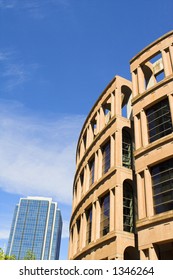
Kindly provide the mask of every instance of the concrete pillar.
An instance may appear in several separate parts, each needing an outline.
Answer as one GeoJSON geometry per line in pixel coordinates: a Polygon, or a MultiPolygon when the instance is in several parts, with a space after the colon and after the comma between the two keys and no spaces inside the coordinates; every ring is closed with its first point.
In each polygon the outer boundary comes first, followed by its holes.
{"type": "Polygon", "coordinates": [[[95,238],[96,240],[100,238],[100,202],[98,198],[96,201],[96,206],[95,210],[96,209],[95,211],[96,215],[95,213],[96,224],[95,222],[96,228],[96,233],[95,238]]]}
{"type": "MultiPolygon", "coordinates": [[[[148,145],[148,135],[147,120],[146,115],[144,110],[142,108],[142,111],[140,113],[141,126],[141,130],[142,134],[141,133],[142,137],[142,146],[145,147],[148,145]]],[[[138,130],[137,133],[139,133],[138,130]]]]}
{"type": "Polygon", "coordinates": [[[102,176],[102,152],[100,147],[98,150],[98,181],[102,176]]]}
{"type": "Polygon", "coordinates": [[[153,245],[151,245],[151,247],[149,249],[149,259],[152,260],[158,260],[158,259],[155,249],[153,245]]]}
{"type": "Polygon", "coordinates": [[[146,217],[146,208],[145,193],[144,178],[145,177],[141,175],[143,174],[137,174],[136,179],[137,177],[137,189],[138,205],[138,218],[141,219],[146,217]]]}
{"type": "Polygon", "coordinates": [[[113,167],[115,164],[115,134],[113,134],[112,136],[111,134],[110,141],[110,167],[113,167]]]}
{"type": "Polygon", "coordinates": [[[162,50],[161,53],[162,53],[162,57],[164,68],[165,77],[166,77],[172,74],[171,60],[170,59],[169,49],[165,49],[167,50],[162,50]]]}
{"type": "Polygon", "coordinates": [[[96,213],[97,215],[96,210],[96,200],[92,205],[92,228],[91,241],[96,241],[96,233],[97,229],[96,224],[97,218],[96,213]]]}
{"type": "Polygon", "coordinates": [[[143,72],[140,65],[139,67],[138,65],[137,72],[138,80],[139,90],[139,94],[142,94],[145,90],[145,80],[143,72]]]}
{"type": "Polygon", "coordinates": [[[115,114],[115,92],[114,90],[111,94],[111,116],[112,118],[115,114]]]}
{"type": "Polygon", "coordinates": [[[114,152],[115,156],[115,166],[122,166],[122,129],[116,129],[115,138],[115,154],[114,152]]]}
{"type": "Polygon", "coordinates": [[[115,190],[115,230],[118,231],[123,231],[123,189],[122,185],[118,184],[117,183],[115,190]]]}
{"type": "Polygon", "coordinates": [[[120,116],[122,115],[121,110],[122,106],[121,102],[122,104],[121,97],[121,90],[118,88],[116,88],[115,93],[115,115],[120,116]]]}
{"type": "Polygon", "coordinates": [[[137,73],[138,72],[134,71],[132,73],[132,88],[133,98],[137,96],[139,92],[138,85],[138,80],[137,73]]]}
{"type": "Polygon", "coordinates": [[[136,150],[140,148],[142,146],[141,139],[141,124],[140,117],[141,116],[138,115],[134,116],[134,126],[135,130],[134,128],[135,132],[135,148],[136,150]]]}
{"type": "Polygon", "coordinates": [[[153,204],[153,198],[152,187],[151,176],[148,168],[147,167],[144,171],[144,175],[145,187],[146,203],[146,211],[147,217],[153,216],[154,215],[153,204]]]}
{"type": "Polygon", "coordinates": [[[98,181],[98,170],[99,166],[98,155],[98,151],[96,151],[95,156],[95,162],[94,175],[94,180],[95,182],[98,181]]]}
{"type": "Polygon", "coordinates": [[[173,94],[171,94],[168,96],[169,102],[170,112],[171,114],[172,124],[173,126],[173,105],[172,107],[173,101],[173,94]]]}
{"type": "Polygon", "coordinates": [[[111,189],[110,192],[110,232],[115,230],[115,187],[111,189]]]}
{"type": "Polygon", "coordinates": [[[86,214],[85,209],[82,215],[83,217],[82,221],[82,225],[81,229],[82,235],[81,246],[83,249],[86,245],[86,225],[87,223],[86,218],[86,214]]]}
{"type": "Polygon", "coordinates": [[[103,106],[101,106],[100,109],[100,117],[99,120],[100,118],[99,124],[100,128],[100,132],[105,126],[105,118],[103,106]]]}
{"type": "Polygon", "coordinates": [[[173,46],[172,44],[169,48],[171,61],[172,68],[173,70],[173,46]]]}

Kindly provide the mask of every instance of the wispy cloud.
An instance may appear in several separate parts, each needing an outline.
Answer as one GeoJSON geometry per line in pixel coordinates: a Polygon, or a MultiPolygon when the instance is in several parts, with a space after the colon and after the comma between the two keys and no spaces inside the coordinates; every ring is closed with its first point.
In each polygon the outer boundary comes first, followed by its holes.
{"type": "Polygon", "coordinates": [[[11,91],[17,87],[17,86],[21,86],[26,82],[30,80],[39,67],[40,66],[36,63],[27,63],[25,62],[21,59],[19,54],[13,50],[13,51],[4,50],[0,50],[1,73],[1,75],[0,79],[2,80],[1,84],[1,88],[6,91],[11,91]]]}
{"type": "Polygon", "coordinates": [[[0,159],[0,187],[4,190],[8,192],[24,195],[34,195],[51,196],[62,203],[71,204],[73,179],[75,168],[75,151],[77,138],[84,118],[81,116],[68,116],[60,117],[54,121],[39,119],[38,117],[24,116],[16,113],[15,107],[7,105],[0,106],[0,159]]]}
{"type": "Polygon", "coordinates": [[[39,19],[43,19],[48,14],[48,10],[46,9],[45,11],[45,7],[61,8],[65,9],[69,8],[70,4],[70,0],[26,0],[0,0],[0,9],[9,10],[19,10],[27,12],[28,14],[34,18],[39,19]]]}

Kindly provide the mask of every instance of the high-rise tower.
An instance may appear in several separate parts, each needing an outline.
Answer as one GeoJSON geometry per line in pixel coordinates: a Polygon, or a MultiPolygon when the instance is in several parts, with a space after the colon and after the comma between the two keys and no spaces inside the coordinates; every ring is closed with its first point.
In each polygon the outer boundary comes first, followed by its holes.
{"type": "Polygon", "coordinates": [[[34,254],[37,260],[52,260],[59,259],[60,241],[61,241],[62,223],[61,213],[57,206],[57,202],[52,202],[52,198],[34,197],[28,197],[26,198],[21,198],[19,203],[16,207],[14,213],[10,234],[8,243],[7,252],[8,255],[15,255],[17,259],[23,259],[25,256],[27,251],[31,250],[34,254]]]}

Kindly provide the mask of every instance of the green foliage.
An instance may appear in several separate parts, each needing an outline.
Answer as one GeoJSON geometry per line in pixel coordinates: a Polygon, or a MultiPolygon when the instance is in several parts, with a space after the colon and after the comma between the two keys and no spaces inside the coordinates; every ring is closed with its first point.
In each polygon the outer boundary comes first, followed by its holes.
{"type": "Polygon", "coordinates": [[[2,248],[0,248],[0,260],[14,260],[17,258],[13,255],[9,256],[5,254],[2,248]]]}
{"type": "Polygon", "coordinates": [[[36,256],[35,255],[31,250],[27,250],[26,255],[25,254],[24,260],[36,260],[36,256]]]}

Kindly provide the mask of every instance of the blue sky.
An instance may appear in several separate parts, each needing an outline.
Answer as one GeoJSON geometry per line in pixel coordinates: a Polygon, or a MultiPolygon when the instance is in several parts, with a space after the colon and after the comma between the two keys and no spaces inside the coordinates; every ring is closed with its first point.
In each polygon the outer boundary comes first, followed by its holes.
{"type": "Polygon", "coordinates": [[[73,178],[75,170],[75,151],[77,139],[86,116],[101,93],[112,78],[117,74],[126,78],[131,79],[129,63],[130,59],[150,43],[167,32],[173,29],[173,0],[147,0],[143,1],[131,0],[123,0],[119,1],[113,0],[0,0],[0,247],[6,248],[14,208],[20,197],[31,195],[49,196],[59,203],[64,223],[60,255],[60,259],[67,259],[68,249],[68,225],[71,213],[72,192],[73,178]]]}

